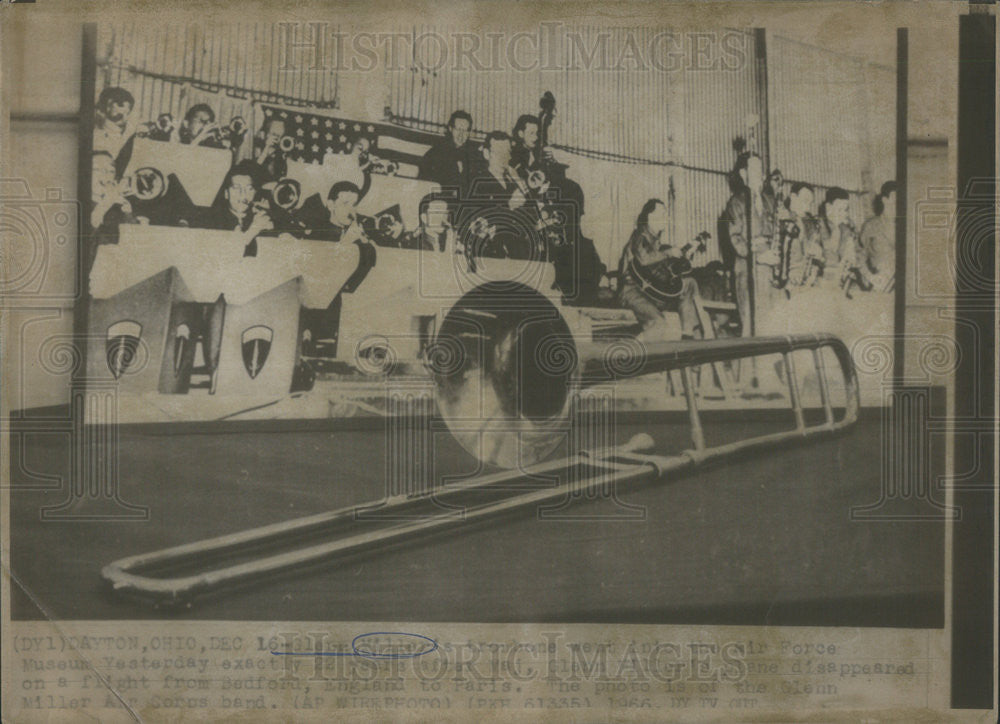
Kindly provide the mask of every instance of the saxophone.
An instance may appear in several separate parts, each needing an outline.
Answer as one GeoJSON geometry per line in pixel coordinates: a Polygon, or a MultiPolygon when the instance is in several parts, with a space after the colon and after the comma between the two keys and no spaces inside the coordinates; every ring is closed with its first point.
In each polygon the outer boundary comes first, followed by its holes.
{"type": "Polygon", "coordinates": [[[774,288],[784,290],[788,293],[786,288],[789,282],[791,250],[793,242],[798,239],[800,232],[798,225],[790,216],[779,219],[779,230],[777,244],[778,264],[772,267],[772,274],[771,283],[774,288]]]}
{"type": "Polygon", "coordinates": [[[840,247],[841,273],[839,281],[839,285],[848,299],[852,299],[851,290],[856,287],[864,292],[871,291],[873,286],[864,269],[863,261],[858,258],[860,247],[860,235],[852,221],[848,219],[841,227],[841,242],[840,247]]]}

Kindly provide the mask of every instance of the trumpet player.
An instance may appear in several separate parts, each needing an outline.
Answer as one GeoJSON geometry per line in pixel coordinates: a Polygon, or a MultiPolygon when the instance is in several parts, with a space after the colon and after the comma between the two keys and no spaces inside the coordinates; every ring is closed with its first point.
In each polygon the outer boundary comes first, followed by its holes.
{"type": "Polygon", "coordinates": [[[267,209],[253,205],[262,185],[258,169],[253,162],[243,161],[232,168],[226,176],[221,193],[212,206],[196,225],[201,228],[236,231],[242,232],[244,245],[248,248],[260,233],[271,230],[274,226],[267,209]]]}
{"type": "Polygon", "coordinates": [[[419,212],[420,226],[412,232],[403,234],[400,246],[406,248],[443,252],[449,249],[454,249],[456,236],[451,221],[451,216],[448,200],[436,194],[429,194],[422,198],[419,204],[419,212]]]}
{"type": "Polygon", "coordinates": [[[287,176],[287,160],[281,144],[286,135],[286,126],[284,120],[279,117],[271,116],[265,120],[260,133],[255,140],[254,160],[270,181],[276,181],[287,176]]]}
{"type": "Polygon", "coordinates": [[[299,213],[298,221],[305,230],[304,234],[306,238],[322,241],[371,244],[357,217],[356,207],[361,196],[361,190],[355,183],[348,181],[341,181],[332,185],[323,203],[305,203],[299,213]]]}
{"type": "Polygon", "coordinates": [[[219,136],[219,127],[216,121],[216,115],[213,109],[207,103],[198,103],[189,108],[177,133],[181,144],[220,148],[224,147],[219,136]]]}

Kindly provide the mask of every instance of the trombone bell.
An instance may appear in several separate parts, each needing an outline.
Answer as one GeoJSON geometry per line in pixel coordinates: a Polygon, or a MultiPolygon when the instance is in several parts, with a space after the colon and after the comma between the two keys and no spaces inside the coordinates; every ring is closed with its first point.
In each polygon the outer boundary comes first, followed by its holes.
{"type": "MultiPolygon", "coordinates": [[[[852,360],[844,344],[834,336],[820,334],[769,338],[750,338],[642,343],[631,337],[604,343],[577,344],[562,314],[546,297],[529,287],[513,282],[495,282],[481,285],[463,296],[446,315],[428,360],[437,389],[438,408],[451,433],[470,454],[484,462],[510,469],[536,464],[550,455],[567,436],[577,393],[590,386],[675,370],[681,371],[689,413],[696,414],[696,399],[687,371],[705,364],[733,362],[765,355],[782,355],[792,405],[797,422],[804,418],[791,352],[802,349],[811,349],[828,426],[834,424],[830,391],[819,350],[829,347],[839,362],[843,378],[848,419],[857,415],[858,389],[852,360]]],[[[790,435],[805,432],[804,422],[790,435]]]]}

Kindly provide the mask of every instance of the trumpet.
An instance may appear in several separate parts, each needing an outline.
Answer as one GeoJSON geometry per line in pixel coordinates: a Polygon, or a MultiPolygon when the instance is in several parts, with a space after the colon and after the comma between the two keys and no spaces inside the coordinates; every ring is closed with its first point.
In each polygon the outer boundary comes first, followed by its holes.
{"type": "Polygon", "coordinates": [[[297,180],[289,178],[284,178],[276,183],[271,193],[272,198],[276,206],[287,211],[291,211],[296,207],[301,196],[301,185],[297,180]]]}
{"type": "Polygon", "coordinates": [[[294,149],[295,143],[295,139],[291,136],[285,135],[287,136],[283,136],[279,142],[279,149],[284,153],[290,153],[294,149]]]}
{"type": "Polygon", "coordinates": [[[547,177],[544,171],[540,169],[535,169],[529,173],[526,181],[528,187],[534,190],[540,189],[547,181],[547,177]]]}
{"type": "Polygon", "coordinates": [[[230,133],[235,136],[241,136],[246,132],[247,126],[246,121],[240,116],[234,116],[230,121],[228,128],[230,133]]]}
{"type": "Polygon", "coordinates": [[[399,169],[399,165],[396,161],[382,159],[375,156],[368,156],[367,168],[373,172],[385,175],[395,175],[399,169]]]}
{"type": "Polygon", "coordinates": [[[156,121],[149,121],[141,124],[137,135],[141,137],[146,137],[155,136],[169,138],[175,127],[172,115],[169,113],[161,113],[158,117],[156,121]]]}
{"type": "Polygon", "coordinates": [[[390,213],[384,213],[375,218],[375,227],[379,234],[386,236],[391,236],[394,229],[398,226],[402,227],[402,222],[394,215],[390,213]]]}

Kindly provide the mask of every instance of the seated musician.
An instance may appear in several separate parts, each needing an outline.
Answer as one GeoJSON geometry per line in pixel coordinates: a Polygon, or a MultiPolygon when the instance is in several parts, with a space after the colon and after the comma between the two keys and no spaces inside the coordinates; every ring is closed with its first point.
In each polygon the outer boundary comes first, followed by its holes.
{"type": "Polygon", "coordinates": [[[247,248],[246,255],[255,254],[254,240],[262,232],[273,229],[273,223],[267,210],[254,205],[261,183],[259,168],[251,161],[247,160],[239,163],[231,169],[225,178],[221,192],[212,206],[202,215],[194,220],[193,226],[200,228],[237,231],[242,233],[242,237],[247,248]]]}
{"type": "Polygon", "coordinates": [[[624,306],[632,310],[642,327],[639,339],[646,341],[663,341],[667,339],[669,327],[663,315],[663,311],[676,311],[680,318],[683,339],[694,339],[700,326],[695,300],[699,292],[696,281],[691,276],[683,276],[678,279],[679,291],[668,299],[651,294],[650,283],[670,278],[675,261],[685,258],[682,252],[666,239],[668,216],[666,204],[655,197],[646,202],[637,217],[634,230],[623,251],[620,266],[621,286],[618,299],[624,306]]]}
{"type": "Polygon", "coordinates": [[[101,234],[116,228],[119,223],[129,223],[132,212],[131,206],[125,195],[124,183],[116,177],[114,160],[110,152],[103,150],[95,150],[92,155],[92,194],[93,206],[90,220],[91,226],[101,234]]]}
{"type": "MultiPolygon", "coordinates": [[[[451,225],[448,199],[438,194],[431,194],[424,196],[419,205],[420,226],[411,232],[404,232],[399,235],[396,245],[400,248],[417,249],[428,251],[438,251],[442,252],[449,248],[454,248],[455,233],[451,225]]],[[[403,222],[399,222],[401,229],[403,222]]]]}
{"type": "Polygon", "coordinates": [[[324,202],[318,202],[318,196],[311,197],[301,208],[298,215],[298,221],[304,229],[304,237],[310,239],[335,242],[368,242],[357,218],[356,208],[361,195],[361,189],[355,184],[349,181],[340,181],[332,185],[324,202]]]}
{"type": "Polygon", "coordinates": [[[286,130],[284,120],[276,116],[271,116],[265,120],[259,136],[255,139],[254,148],[254,160],[270,181],[277,181],[287,176],[287,161],[284,153],[281,148],[281,142],[286,130]]]}
{"type": "Polygon", "coordinates": [[[224,147],[219,136],[219,128],[216,122],[216,115],[213,109],[207,103],[198,103],[189,108],[177,133],[182,144],[220,148],[224,147]]]}
{"type": "Polygon", "coordinates": [[[135,103],[133,95],[126,89],[116,86],[103,88],[96,104],[94,124],[93,152],[105,151],[116,162],[125,144],[136,133],[136,126],[132,113],[135,103]]]}

